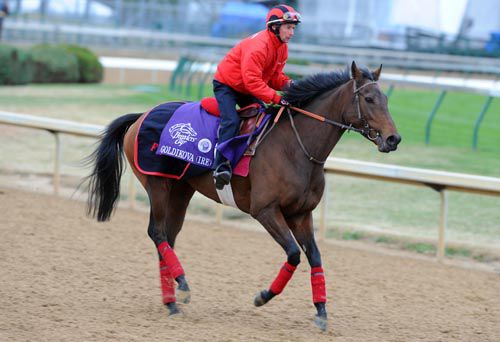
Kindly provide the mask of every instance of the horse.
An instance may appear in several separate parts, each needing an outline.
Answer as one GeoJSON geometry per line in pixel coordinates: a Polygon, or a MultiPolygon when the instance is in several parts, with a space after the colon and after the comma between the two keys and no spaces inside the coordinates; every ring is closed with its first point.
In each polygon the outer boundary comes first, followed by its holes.
{"type": "MultiPolygon", "coordinates": [[[[351,66],[342,70],[308,76],[295,82],[284,91],[284,97],[291,105],[285,110],[289,113],[277,120],[260,145],[250,164],[250,171],[247,177],[233,176],[231,183],[235,203],[240,210],[249,214],[263,226],[286,253],[286,261],[269,287],[257,293],[254,299],[254,306],[262,306],[282,292],[299,264],[302,250],[310,265],[313,302],[316,309],[314,323],[322,330],[327,330],[326,287],[320,252],[314,236],[312,211],[318,204],[323,194],[325,183],[323,164],[345,131],[351,130],[359,133],[377,146],[379,151],[384,153],[395,151],[401,140],[387,106],[387,97],[380,88],[378,82],[383,65],[372,71],[366,68],[359,68],[353,60],[351,66]]],[[[94,169],[89,176],[87,214],[101,221],[109,220],[120,194],[120,180],[124,167],[124,154],[134,174],[147,192],[150,203],[150,214],[148,233],[158,251],[163,304],[167,307],[169,315],[180,313],[177,302],[186,303],[190,302],[190,288],[184,271],[174,249],[176,238],[182,228],[189,202],[196,190],[213,201],[221,203],[210,171],[185,180],[143,174],[134,165],[134,142],[143,113],[136,113],[118,117],[107,126],[94,152],[89,157],[94,169]]]]}

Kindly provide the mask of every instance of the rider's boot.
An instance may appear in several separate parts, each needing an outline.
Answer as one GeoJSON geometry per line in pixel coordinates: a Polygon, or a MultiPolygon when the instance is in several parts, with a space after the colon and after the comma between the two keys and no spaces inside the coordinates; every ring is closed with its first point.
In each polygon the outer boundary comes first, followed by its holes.
{"type": "Polygon", "coordinates": [[[229,184],[232,174],[232,170],[229,162],[221,153],[217,151],[214,163],[215,167],[213,174],[215,185],[218,190],[222,190],[225,185],[229,184]]]}

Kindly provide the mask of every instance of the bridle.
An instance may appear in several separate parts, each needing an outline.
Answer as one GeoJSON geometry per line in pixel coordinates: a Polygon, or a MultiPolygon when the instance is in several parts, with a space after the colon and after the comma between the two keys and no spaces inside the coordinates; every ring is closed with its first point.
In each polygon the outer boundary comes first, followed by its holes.
{"type": "MultiPolygon", "coordinates": [[[[296,128],[290,109],[319,121],[344,129],[348,131],[353,131],[361,134],[370,140],[375,141],[381,134],[376,130],[370,127],[364,115],[361,113],[359,96],[364,96],[359,93],[361,89],[370,85],[378,84],[376,81],[370,81],[357,88],[356,87],[356,82],[353,78],[353,87],[354,101],[356,102],[356,106],[358,117],[363,123],[363,128],[356,128],[351,125],[353,124],[348,125],[332,120],[320,115],[292,106],[286,107],[293,131],[301,148],[309,160],[317,164],[323,165],[327,160],[321,161],[316,159],[309,153],[304,145],[296,128]]],[[[275,118],[274,123],[278,121],[285,107],[282,107],[275,118]]]]}
{"type": "Polygon", "coordinates": [[[358,115],[358,119],[360,119],[363,123],[363,129],[360,130],[360,133],[366,137],[370,140],[374,141],[375,140],[380,136],[380,133],[376,130],[370,127],[366,119],[362,114],[360,108],[360,102],[359,97],[362,96],[359,92],[361,89],[365,87],[370,85],[377,84],[377,82],[376,81],[372,81],[368,82],[357,88],[356,87],[356,82],[357,81],[353,80],[353,91],[356,103],[356,106],[358,115]],[[372,135],[371,132],[375,132],[375,135],[372,135]]]}

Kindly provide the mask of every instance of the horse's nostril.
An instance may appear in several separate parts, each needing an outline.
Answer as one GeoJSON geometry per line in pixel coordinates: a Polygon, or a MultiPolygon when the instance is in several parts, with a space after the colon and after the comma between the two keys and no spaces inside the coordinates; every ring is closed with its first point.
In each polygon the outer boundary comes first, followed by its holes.
{"type": "Polygon", "coordinates": [[[400,136],[396,134],[397,135],[392,135],[388,137],[386,141],[388,145],[393,146],[394,146],[398,145],[401,140],[401,138],[400,136]]]}

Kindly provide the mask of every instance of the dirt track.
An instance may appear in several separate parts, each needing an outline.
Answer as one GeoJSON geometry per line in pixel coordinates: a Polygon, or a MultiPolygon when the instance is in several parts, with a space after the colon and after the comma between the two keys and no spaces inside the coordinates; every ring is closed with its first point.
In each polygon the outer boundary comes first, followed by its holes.
{"type": "Polygon", "coordinates": [[[269,285],[284,260],[284,254],[267,234],[243,230],[215,227],[211,224],[194,221],[187,222],[178,240],[177,251],[186,271],[193,293],[192,303],[182,307],[184,314],[170,318],[161,304],[156,253],[146,233],[147,213],[118,210],[110,223],[96,223],[84,217],[83,203],[50,196],[0,188],[0,210],[2,217],[0,224],[0,341],[247,341],[459,341],[500,341],[500,275],[442,265],[431,261],[385,255],[343,247],[320,244],[327,277],[329,324],[329,331],[321,334],[312,324],[314,309],[311,303],[308,267],[304,261],[283,294],[261,309],[252,305],[254,293],[269,285]]]}

